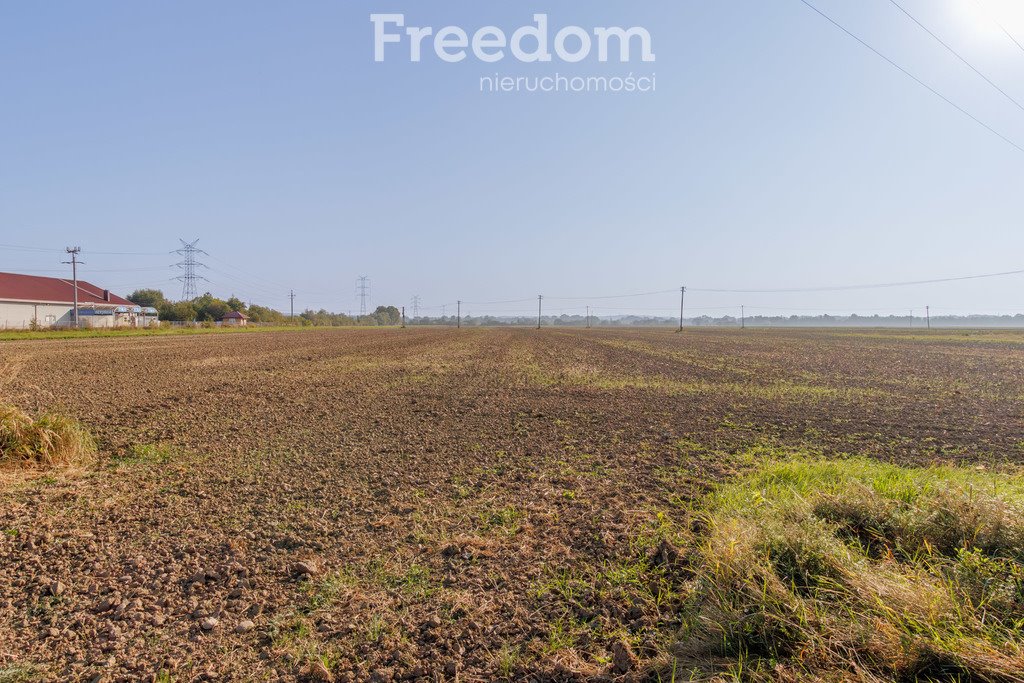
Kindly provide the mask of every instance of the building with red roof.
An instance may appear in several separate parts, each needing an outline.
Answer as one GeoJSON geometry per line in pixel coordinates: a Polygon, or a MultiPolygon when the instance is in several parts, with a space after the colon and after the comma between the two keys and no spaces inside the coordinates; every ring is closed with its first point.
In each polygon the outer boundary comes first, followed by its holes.
{"type": "MultiPolygon", "coordinates": [[[[35,327],[65,327],[74,325],[75,286],[72,280],[10,273],[0,273],[0,329],[27,329],[35,327]]],[[[79,318],[82,327],[116,327],[150,325],[157,321],[157,315],[154,309],[140,307],[125,299],[83,280],[78,280],[78,294],[79,318]]]]}
{"type": "Polygon", "coordinates": [[[231,311],[223,316],[220,320],[221,324],[227,326],[243,326],[248,325],[249,317],[238,311],[231,311]]]}

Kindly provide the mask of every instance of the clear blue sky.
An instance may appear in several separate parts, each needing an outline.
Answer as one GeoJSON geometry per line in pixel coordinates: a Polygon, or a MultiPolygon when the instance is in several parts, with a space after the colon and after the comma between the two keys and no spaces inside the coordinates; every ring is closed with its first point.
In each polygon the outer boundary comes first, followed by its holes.
{"type": "MultiPolygon", "coordinates": [[[[427,306],[450,302],[613,294],[677,288],[779,288],[911,280],[1024,268],[1024,154],[979,126],[827,23],[798,0],[522,2],[147,2],[3,2],[0,16],[0,243],[57,249],[81,243],[85,278],[120,291],[155,285],[177,295],[170,252],[181,238],[196,239],[211,254],[208,289],[286,308],[288,287],[296,289],[298,307],[353,310],[356,275],[372,277],[374,304],[404,304],[416,293],[427,306]],[[544,11],[554,26],[644,26],[652,33],[656,62],[529,65],[513,61],[442,63],[428,50],[422,63],[409,63],[398,46],[383,64],[373,62],[373,12],[405,12],[409,25],[517,28],[544,11]],[[565,74],[657,74],[657,92],[641,94],[488,94],[479,92],[480,75],[539,75],[556,71],[565,74]],[[146,257],[99,254],[117,251],[152,253],[146,257]]],[[[814,0],[818,6],[989,125],[1024,147],[1024,112],[1007,101],[885,0],[814,0]]],[[[792,294],[692,294],[687,301],[696,309],[739,305],[842,311],[920,308],[1024,311],[1024,276],[889,290],[792,294]]],[[[1024,53],[985,19],[975,0],[900,0],[905,7],[1019,101],[1024,101],[1024,53]]],[[[62,253],[0,249],[0,271],[61,272],[62,253]]],[[[1024,43],[1024,16],[1015,0],[979,0],[1024,43]]],[[[674,309],[678,297],[669,295],[591,303],[608,308],[674,309]]],[[[528,304],[466,307],[472,313],[531,311],[528,304]]],[[[571,310],[589,302],[551,301],[549,311],[571,310]]]]}

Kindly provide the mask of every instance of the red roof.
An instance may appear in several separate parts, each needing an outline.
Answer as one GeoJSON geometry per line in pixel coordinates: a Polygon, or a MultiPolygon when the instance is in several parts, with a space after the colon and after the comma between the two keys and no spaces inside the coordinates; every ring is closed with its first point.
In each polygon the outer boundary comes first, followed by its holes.
{"type": "MultiPolygon", "coordinates": [[[[38,303],[74,303],[74,286],[72,280],[7,273],[0,273],[0,301],[20,301],[38,303]]],[[[78,280],[78,297],[80,305],[101,304],[105,303],[131,307],[132,302],[110,293],[108,299],[104,298],[104,290],[83,280],[78,280]]]]}
{"type": "Polygon", "coordinates": [[[236,311],[232,311],[222,316],[221,320],[232,319],[243,319],[247,320],[248,316],[240,312],[236,311]]]}

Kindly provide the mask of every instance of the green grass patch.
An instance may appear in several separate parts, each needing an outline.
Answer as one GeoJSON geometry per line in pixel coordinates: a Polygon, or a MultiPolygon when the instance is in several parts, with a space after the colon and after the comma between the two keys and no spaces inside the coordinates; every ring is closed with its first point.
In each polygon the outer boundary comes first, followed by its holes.
{"type": "Polygon", "coordinates": [[[514,506],[509,505],[501,508],[490,509],[480,513],[479,518],[479,528],[484,532],[498,531],[508,535],[513,535],[519,530],[526,513],[514,506]]]}
{"type": "Polygon", "coordinates": [[[243,334],[265,332],[303,331],[332,329],[352,329],[350,328],[333,328],[310,326],[259,326],[251,325],[242,327],[205,327],[201,326],[189,327],[129,328],[96,329],[12,330],[0,331],[0,341],[85,339],[90,338],[105,338],[171,336],[207,334],[243,334]]]}
{"type": "Polygon", "coordinates": [[[519,647],[505,642],[498,651],[495,657],[496,661],[496,667],[499,674],[505,680],[511,679],[523,663],[523,656],[519,647]]]}
{"type": "Polygon", "coordinates": [[[381,558],[373,558],[367,565],[360,578],[370,585],[387,590],[398,591],[409,597],[422,600],[428,598],[440,588],[438,581],[433,578],[429,567],[414,563],[397,570],[393,569],[381,558]]]}
{"type": "Polygon", "coordinates": [[[16,666],[0,666],[0,683],[28,683],[31,681],[40,681],[44,679],[44,675],[39,669],[34,666],[14,665],[16,666]]]}
{"type": "Polygon", "coordinates": [[[307,613],[330,607],[345,592],[355,589],[358,585],[358,580],[353,573],[347,570],[342,570],[330,574],[316,581],[306,583],[304,587],[308,600],[307,613]]]}
{"type": "Polygon", "coordinates": [[[791,458],[764,462],[746,475],[711,494],[700,512],[702,532],[692,549],[690,562],[697,575],[687,626],[678,647],[683,666],[725,658],[746,671],[742,678],[777,677],[780,667],[790,675],[871,680],[1018,680],[1024,663],[1024,476],[953,467],[905,468],[865,459],[832,460],[791,458]]]}
{"type": "Polygon", "coordinates": [[[574,365],[549,371],[534,363],[519,367],[527,382],[533,385],[545,387],[573,386],[604,391],[638,390],[658,392],[672,397],[721,395],[739,399],[815,403],[823,401],[837,401],[854,402],[888,397],[887,392],[874,388],[823,385],[780,380],[763,383],[748,381],[711,381],[696,379],[677,379],[660,375],[624,374],[596,366],[574,365]]]}
{"type": "Polygon", "coordinates": [[[113,459],[112,463],[118,467],[128,467],[140,465],[155,465],[164,464],[172,460],[176,453],[174,448],[165,444],[134,444],[129,448],[128,452],[113,459]]]}

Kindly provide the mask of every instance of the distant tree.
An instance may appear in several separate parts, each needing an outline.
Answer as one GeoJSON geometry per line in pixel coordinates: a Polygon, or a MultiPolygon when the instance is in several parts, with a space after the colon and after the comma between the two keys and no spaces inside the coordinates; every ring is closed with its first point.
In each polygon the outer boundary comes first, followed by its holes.
{"type": "MultiPolygon", "coordinates": [[[[287,322],[288,318],[282,313],[270,308],[254,304],[248,307],[247,313],[251,321],[257,323],[270,323],[281,324],[287,322]]],[[[231,304],[230,298],[227,304],[231,304]]]]}
{"type": "Polygon", "coordinates": [[[127,297],[129,301],[139,306],[158,308],[167,302],[162,291],[155,289],[140,289],[135,291],[127,297]]]}
{"type": "Polygon", "coordinates": [[[204,306],[201,310],[197,309],[197,319],[203,321],[218,321],[231,311],[230,307],[225,302],[216,300],[204,306]]]}
{"type": "MultiPolygon", "coordinates": [[[[356,320],[349,316],[343,314],[331,313],[324,309],[317,311],[309,309],[299,315],[299,322],[304,325],[319,326],[347,326],[356,324],[356,320]]],[[[367,324],[361,318],[360,324],[367,324]]]]}
{"type": "Polygon", "coordinates": [[[197,312],[191,302],[185,301],[173,303],[166,301],[158,307],[159,319],[169,321],[190,322],[196,320],[197,316],[197,312]]]}
{"type": "Polygon", "coordinates": [[[227,306],[233,311],[238,312],[245,312],[247,307],[245,303],[236,297],[232,295],[226,302],[227,306]]]}
{"type": "Polygon", "coordinates": [[[371,316],[376,324],[381,326],[396,325],[401,322],[401,312],[394,306],[379,306],[371,316]]]}
{"type": "Polygon", "coordinates": [[[232,310],[227,303],[222,300],[218,299],[208,292],[203,295],[195,299],[191,302],[196,311],[196,320],[201,322],[210,321],[217,321],[232,310]]]}

